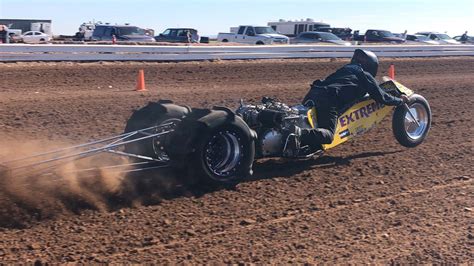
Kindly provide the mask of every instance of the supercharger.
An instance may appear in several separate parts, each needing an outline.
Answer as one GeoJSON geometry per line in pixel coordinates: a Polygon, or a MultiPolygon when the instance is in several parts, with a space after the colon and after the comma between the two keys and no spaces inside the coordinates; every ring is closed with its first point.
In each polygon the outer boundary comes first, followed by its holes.
{"type": "Polygon", "coordinates": [[[242,117],[249,127],[257,133],[257,146],[256,155],[259,157],[266,157],[281,156],[291,124],[292,125],[296,125],[302,128],[311,128],[308,117],[308,113],[309,109],[303,105],[290,106],[268,97],[264,97],[261,102],[261,104],[244,104],[242,100],[241,100],[239,108],[236,110],[236,114],[242,117]]]}

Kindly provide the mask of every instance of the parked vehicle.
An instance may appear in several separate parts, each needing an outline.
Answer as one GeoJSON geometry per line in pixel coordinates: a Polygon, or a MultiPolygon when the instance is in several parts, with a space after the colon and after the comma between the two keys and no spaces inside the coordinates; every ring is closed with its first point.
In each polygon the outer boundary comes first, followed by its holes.
{"type": "MultiPolygon", "coordinates": [[[[350,40],[350,39],[352,36],[352,29],[350,28],[329,28],[331,33],[332,33],[343,40],[350,40]]],[[[324,28],[323,31],[325,31],[324,28]]]]}
{"type": "Polygon", "coordinates": [[[155,42],[155,39],[151,36],[145,34],[145,30],[141,28],[135,26],[127,25],[110,25],[104,24],[106,25],[96,25],[92,36],[92,40],[97,41],[112,41],[114,35],[117,41],[145,42],[155,42]]]}
{"type": "Polygon", "coordinates": [[[441,44],[459,44],[461,43],[457,41],[452,38],[448,35],[443,33],[433,32],[419,32],[415,34],[423,35],[427,36],[429,39],[434,40],[440,43],[441,44]]]}
{"type": "Polygon", "coordinates": [[[9,29],[8,31],[9,43],[18,43],[22,42],[22,37],[21,30],[13,29],[9,29]]]}
{"type": "Polygon", "coordinates": [[[294,37],[303,32],[310,31],[325,31],[327,32],[331,25],[326,23],[320,22],[315,22],[312,18],[308,18],[305,20],[288,20],[281,19],[276,22],[268,22],[268,26],[269,26],[278,33],[283,34],[290,37],[294,37]]]}
{"type": "Polygon", "coordinates": [[[171,42],[186,43],[190,42],[199,43],[200,41],[200,37],[197,30],[192,28],[168,28],[162,33],[154,37],[156,41],[161,42],[171,42]]]}
{"type": "Polygon", "coordinates": [[[364,35],[359,35],[357,30],[354,33],[353,40],[359,41],[376,42],[383,42],[398,43],[402,43],[406,41],[402,38],[394,36],[390,31],[384,30],[382,30],[368,29],[364,35]]]}
{"type": "Polygon", "coordinates": [[[404,34],[402,33],[392,33],[394,37],[403,38],[401,39],[406,39],[404,34]]]}
{"type": "Polygon", "coordinates": [[[239,26],[237,33],[219,33],[216,41],[223,42],[232,42],[252,44],[262,45],[265,44],[288,44],[290,39],[286,36],[279,34],[274,30],[270,27],[264,26],[239,26]]]}
{"type": "Polygon", "coordinates": [[[462,36],[456,36],[454,37],[453,38],[453,39],[459,42],[469,44],[474,44],[474,36],[467,36],[467,40],[465,41],[463,41],[461,40],[462,36]]]}
{"type": "Polygon", "coordinates": [[[409,43],[415,43],[430,44],[437,45],[435,44],[440,44],[440,43],[434,40],[432,40],[426,36],[425,35],[413,34],[415,35],[410,34],[406,36],[406,42],[409,43]]]}
{"type": "Polygon", "coordinates": [[[29,32],[25,32],[21,37],[22,41],[25,43],[37,44],[40,43],[46,43],[50,41],[51,39],[52,38],[48,35],[39,31],[27,31],[29,32]]]}
{"type": "Polygon", "coordinates": [[[78,31],[75,35],[74,38],[76,40],[84,41],[88,41],[92,40],[93,33],[96,26],[101,24],[101,22],[96,22],[98,23],[92,22],[84,22],[79,26],[78,31]]]}
{"type": "Polygon", "coordinates": [[[295,38],[290,41],[292,43],[319,43],[321,42],[334,44],[341,45],[349,46],[352,44],[351,43],[343,40],[332,33],[324,32],[310,31],[312,32],[305,32],[301,33],[295,38]]]}

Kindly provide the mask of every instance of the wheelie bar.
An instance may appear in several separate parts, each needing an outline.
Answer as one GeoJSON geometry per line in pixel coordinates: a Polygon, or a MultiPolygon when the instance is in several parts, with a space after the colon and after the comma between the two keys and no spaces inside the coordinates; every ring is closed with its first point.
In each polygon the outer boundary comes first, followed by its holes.
{"type": "Polygon", "coordinates": [[[160,128],[168,126],[168,124],[162,124],[160,125],[142,129],[98,140],[92,141],[87,143],[59,149],[12,160],[0,162],[0,171],[7,171],[15,175],[28,175],[28,173],[40,174],[44,174],[53,169],[61,166],[67,163],[89,157],[106,152],[117,155],[137,158],[152,162],[165,163],[161,160],[137,154],[128,153],[120,150],[124,145],[135,142],[141,141],[152,138],[172,132],[174,130],[159,131],[160,128]]]}

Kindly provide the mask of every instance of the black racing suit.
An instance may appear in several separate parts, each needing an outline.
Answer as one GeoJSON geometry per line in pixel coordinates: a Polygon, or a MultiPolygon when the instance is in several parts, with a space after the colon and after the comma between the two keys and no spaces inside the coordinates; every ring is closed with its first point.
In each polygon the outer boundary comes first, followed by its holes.
{"type": "Polygon", "coordinates": [[[361,65],[357,64],[347,64],[329,76],[324,80],[318,80],[314,81],[309,91],[303,100],[303,104],[313,103],[317,110],[318,129],[302,129],[301,136],[301,145],[309,145],[314,148],[318,147],[322,144],[330,144],[333,140],[339,114],[338,111],[349,104],[362,97],[367,93],[376,101],[383,104],[395,106],[404,103],[401,99],[391,96],[381,89],[372,75],[363,71],[361,65]]]}

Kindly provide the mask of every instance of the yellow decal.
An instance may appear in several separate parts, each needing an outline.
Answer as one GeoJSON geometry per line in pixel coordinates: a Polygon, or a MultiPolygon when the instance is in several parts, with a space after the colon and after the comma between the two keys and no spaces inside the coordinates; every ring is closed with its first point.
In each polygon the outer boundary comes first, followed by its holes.
{"type": "Polygon", "coordinates": [[[394,107],[392,106],[388,106],[378,103],[371,99],[368,99],[353,106],[344,113],[338,117],[338,121],[333,142],[330,144],[323,145],[323,149],[326,150],[334,147],[361,133],[365,132],[381,121],[384,117],[388,115],[394,107]]]}
{"type": "Polygon", "coordinates": [[[316,115],[316,109],[317,108],[313,107],[312,108],[308,110],[307,114],[307,118],[309,123],[311,126],[311,128],[315,128],[314,119],[314,118],[318,117],[316,115]]]}

